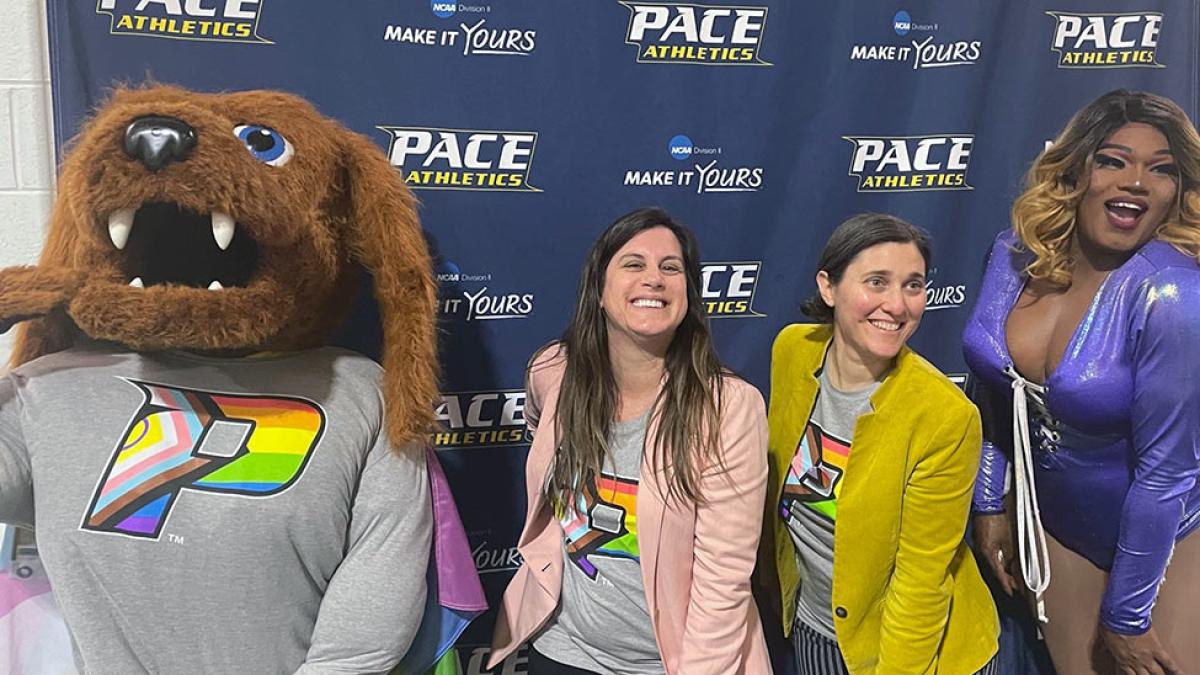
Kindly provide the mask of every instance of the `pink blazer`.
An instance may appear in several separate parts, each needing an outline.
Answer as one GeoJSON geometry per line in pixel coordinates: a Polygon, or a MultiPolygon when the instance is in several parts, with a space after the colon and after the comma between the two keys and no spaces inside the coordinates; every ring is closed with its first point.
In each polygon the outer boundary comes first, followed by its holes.
{"type": "MultiPolygon", "coordinates": [[[[701,504],[667,501],[665,477],[643,458],[642,483],[636,502],[642,572],[648,608],[667,675],[697,675],[770,674],[771,668],[757,609],[751,595],[751,579],[760,534],[767,473],[767,423],[762,395],[751,385],[732,376],[725,380],[721,434],[724,469],[714,462],[702,468],[700,484],[701,504]]],[[[555,450],[555,408],[565,365],[565,353],[551,346],[529,366],[526,414],[532,430],[542,420],[529,452],[526,471],[528,502],[525,526],[517,546],[525,560],[505,592],[496,625],[488,668],[492,668],[542,628],[558,605],[562,582],[564,533],[546,497],[544,487],[555,450]]],[[[646,437],[654,437],[658,420],[652,418],[646,437]]]]}

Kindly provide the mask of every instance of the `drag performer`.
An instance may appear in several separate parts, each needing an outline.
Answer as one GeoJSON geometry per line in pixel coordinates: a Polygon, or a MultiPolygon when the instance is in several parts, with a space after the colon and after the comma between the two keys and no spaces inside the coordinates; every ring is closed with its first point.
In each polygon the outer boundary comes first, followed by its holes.
{"type": "Polygon", "coordinates": [[[1025,192],[1014,203],[1011,229],[1000,234],[992,248],[979,299],[964,335],[966,361],[979,379],[978,398],[985,422],[984,454],[974,500],[976,536],[981,555],[1010,594],[1016,586],[1012,534],[1014,512],[1020,572],[1031,593],[1052,658],[1060,674],[1107,672],[1113,663],[1124,673],[1200,673],[1200,533],[1200,380],[1194,368],[1200,336],[1200,138],[1182,110],[1169,100],[1147,93],[1112,91],[1082,109],[1030,169],[1025,192]],[[1010,481],[1012,498],[1003,498],[1010,481]]]}

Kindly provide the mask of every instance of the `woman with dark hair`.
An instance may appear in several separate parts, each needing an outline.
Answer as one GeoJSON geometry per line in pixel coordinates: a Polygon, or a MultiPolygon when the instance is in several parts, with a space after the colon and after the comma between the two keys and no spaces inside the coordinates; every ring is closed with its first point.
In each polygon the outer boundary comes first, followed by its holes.
{"type": "Polygon", "coordinates": [[[698,249],[693,235],[662,210],[647,208],[620,217],[594,243],[582,272],[574,315],[562,338],[535,353],[528,370],[525,416],[535,436],[527,462],[528,512],[518,546],[524,561],[505,593],[496,628],[489,668],[529,640],[529,675],[594,673],[747,674],[770,673],[770,666],[750,585],[758,540],[767,469],[765,405],[757,390],[722,367],[713,347],[702,299],[698,249]]]}
{"type": "Polygon", "coordinates": [[[821,256],[816,280],[819,292],[802,307],[817,323],[788,325],[774,341],[771,366],[769,530],[764,536],[764,564],[775,572],[784,634],[791,632],[799,675],[838,675],[848,673],[940,673],[952,675],[995,671],[998,625],[994,606],[964,539],[981,438],[979,414],[963,393],[933,366],[906,346],[926,307],[925,281],[931,255],[926,233],[890,214],[864,214],[848,219],[833,232],[821,256]]]}
{"type": "Polygon", "coordinates": [[[1006,482],[1013,483],[1020,569],[1035,604],[1055,668],[1064,675],[1118,671],[1125,673],[1200,673],[1200,536],[1194,533],[1200,521],[1200,381],[1193,369],[1200,339],[1200,135],[1175,103],[1153,94],[1120,90],[1105,94],[1078,112],[1050,147],[1036,159],[1012,211],[1012,228],[1001,233],[992,249],[978,302],[964,335],[966,361],[978,377],[977,398],[984,415],[985,442],[974,507],[977,549],[1008,592],[1013,593],[1013,519],[1004,496],[1006,482]]]}

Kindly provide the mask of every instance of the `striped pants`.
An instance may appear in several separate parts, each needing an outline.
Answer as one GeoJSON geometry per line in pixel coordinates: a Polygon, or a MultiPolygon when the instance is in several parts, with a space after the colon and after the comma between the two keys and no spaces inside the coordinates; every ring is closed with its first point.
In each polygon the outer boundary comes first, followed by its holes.
{"type": "MultiPolygon", "coordinates": [[[[843,660],[837,643],[814,630],[802,621],[797,621],[792,632],[792,639],[797,675],[849,675],[843,660]]],[[[998,659],[994,658],[975,675],[999,675],[998,659]]]]}

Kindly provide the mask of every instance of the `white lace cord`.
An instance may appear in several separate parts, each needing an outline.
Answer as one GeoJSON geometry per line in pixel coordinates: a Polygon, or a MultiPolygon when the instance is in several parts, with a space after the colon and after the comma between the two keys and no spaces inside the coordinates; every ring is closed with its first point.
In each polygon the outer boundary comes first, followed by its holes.
{"type": "Polygon", "coordinates": [[[1038,385],[1028,381],[1011,369],[1013,396],[1013,430],[1015,445],[1015,465],[1018,543],[1021,568],[1027,588],[1035,594],[1038,622],[1048,623],[1043,596],[1050,583],[1050,568],[1048,552],[1034,480],[1034,466],[1028,419],[1027,388],[1040,389],[1038,385]]]}

